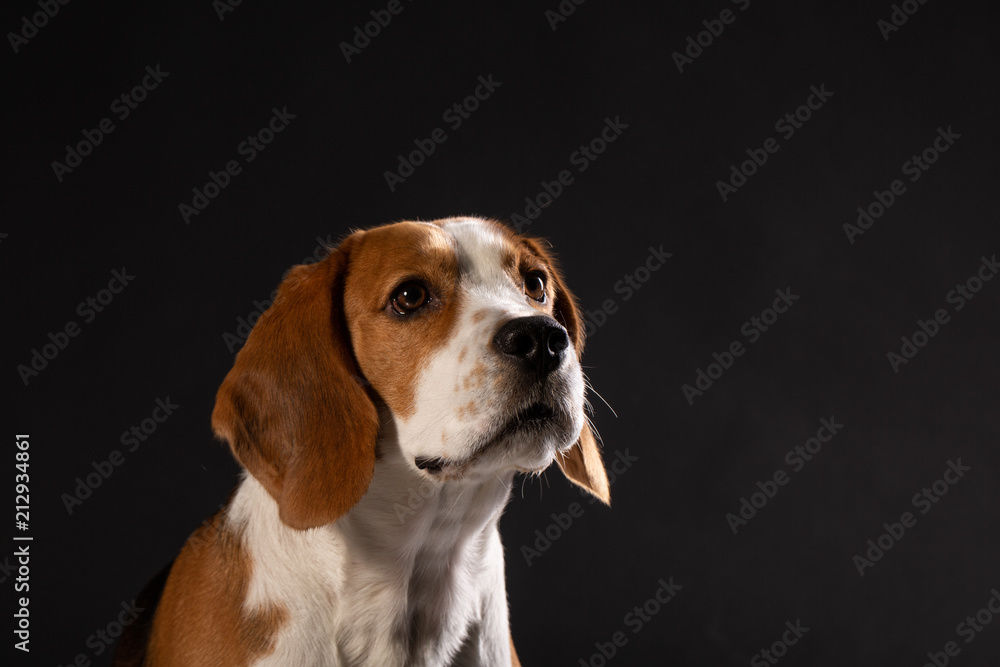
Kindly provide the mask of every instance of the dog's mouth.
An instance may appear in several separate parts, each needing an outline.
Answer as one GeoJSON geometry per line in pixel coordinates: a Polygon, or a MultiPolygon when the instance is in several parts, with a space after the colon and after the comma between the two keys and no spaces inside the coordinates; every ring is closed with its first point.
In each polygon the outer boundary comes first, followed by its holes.
{"type": "Polygon", "coordinates": [[[541,434],[547,430],[558,426],[562,421],[554,408],[546,403],[538,402],[531,404],[519,411],[508,420],[500,425],[491,435],[486,436],[471,456],[460,461],[438,457],[416,457],[414,461],[417,468],[425,471],[432,475],[449,477],[453,474],[460,475],[469,464],[498,442],[515,435],[541,434]]]}
{"type": "Polygon", "coordinates": [[[516,431],[522,429],[543,427],[552,421],[556,415],[555,410],[550,406],[544,403],[536,402],[523,409],[513,416],[503,427],[500,431],[516,431]]]}
{"type": "Polygon", "coordinates": [[[415,458],[415,464],[418,469],[426,471],[431,474],[440,474],[447,463],[447,460],[439,457],[421,457],[419,456],[415,458]]]}

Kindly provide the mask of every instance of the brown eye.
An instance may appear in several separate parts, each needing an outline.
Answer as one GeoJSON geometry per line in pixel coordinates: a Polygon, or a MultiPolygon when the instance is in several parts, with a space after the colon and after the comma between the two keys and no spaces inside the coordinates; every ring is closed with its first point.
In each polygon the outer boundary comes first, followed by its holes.
{"type": "Polygon", "coordinates": [[[414,312],[425,305],[430,299],[430,295],[426,286],[419,282],[415,281],[409,281],[399,286],[393,294],[391,300],[391,305],[394,311],[399,314],[404,315],[414,312]]]}
{"type": "Polygon", "coordinates": [[[530,271],[525,274],[523,288],[526,295],[539,302],[544,304],[546,295],[545,293],[546,281],[545,275],[539,271],[530,271]]]}

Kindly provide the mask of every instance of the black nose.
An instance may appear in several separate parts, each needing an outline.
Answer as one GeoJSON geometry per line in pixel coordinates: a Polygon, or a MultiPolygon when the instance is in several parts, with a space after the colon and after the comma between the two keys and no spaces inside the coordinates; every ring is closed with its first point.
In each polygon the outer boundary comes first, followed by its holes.
{"type": "Polygon", "coordinates": [[[494,338],[494,344],[501,353],[516,360],[528,370],[543,378],[557,368],[562,360],[564,352],[570,343],[566,330],[553,319],[546,316],[530,316],[510,320],[499,329],[494,338]]]}

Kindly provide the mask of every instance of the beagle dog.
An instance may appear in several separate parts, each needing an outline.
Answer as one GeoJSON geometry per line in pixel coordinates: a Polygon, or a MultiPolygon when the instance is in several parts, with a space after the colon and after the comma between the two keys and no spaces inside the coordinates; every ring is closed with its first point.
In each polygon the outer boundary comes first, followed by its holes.
{"type": "Polygon", "coordinates": [[[509,630],[503,551],[497,527],[516,472],[541,474],[554,460],[569,479],[609,504],[608,478],[585,414],[585,384],[579,360],[584,338],[580,314],[548,251],[538,241],[517,234],[497,221],[452,217],[434,222],[402,222],[352,233],[322,261],[289,270],[272,305],[259,319],[218,391],[211,422],[216,436],[228,443],[245,472],[228,505],[193,534],[171,566],[143,592],[148,617],[130,626],[117,651],[115,665],[162,667],[233,666],[420,667],[519,665],[509,630]]]}

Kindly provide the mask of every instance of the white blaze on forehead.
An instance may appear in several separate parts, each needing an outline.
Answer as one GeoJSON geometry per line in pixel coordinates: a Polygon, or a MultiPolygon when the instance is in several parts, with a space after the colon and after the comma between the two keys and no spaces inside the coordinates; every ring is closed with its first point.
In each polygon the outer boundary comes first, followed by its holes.
{"type": "Polygon", "coordinates": [[[456,241],[461,279],[476,284],[502,284],[509,281],[503,266],[503,260],[510,242],[498,231],[490,225],[480,220],[470,219],[457,219],[444,224],[442,229],[456,241]]]}

